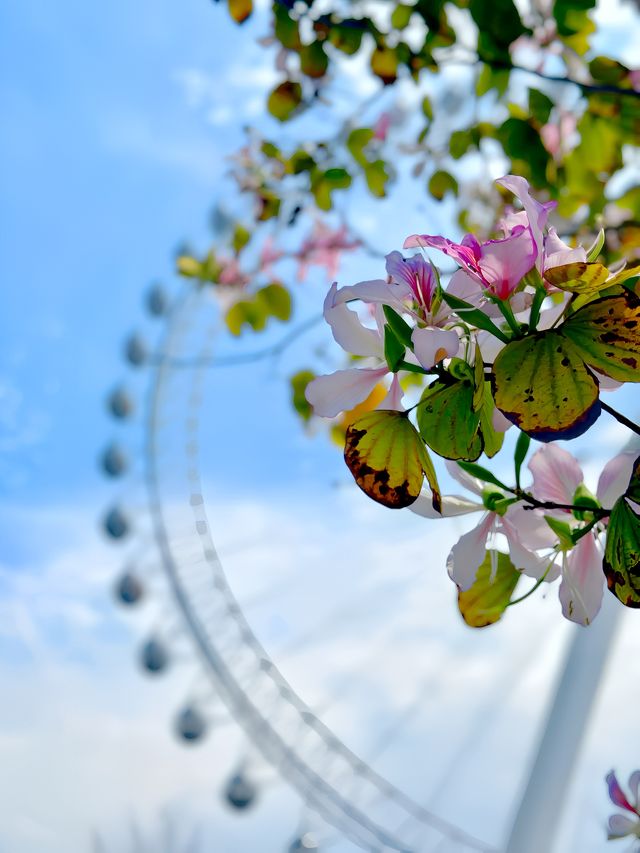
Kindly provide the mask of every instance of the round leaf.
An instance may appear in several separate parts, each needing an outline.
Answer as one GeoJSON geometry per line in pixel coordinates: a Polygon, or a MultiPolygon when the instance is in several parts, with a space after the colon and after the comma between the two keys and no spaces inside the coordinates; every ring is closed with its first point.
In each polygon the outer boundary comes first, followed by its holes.
{"type": "Polygon", "coordinates": [[[545,270],[544,276],[548,283],[566,291],[581,294],[593,294],[598,292],[605,284],[609,275],[608,269],[601,264],[596,263],[576,262],[545,270]]]}
{"type": "Polygon", "coordinates": [[[485,627],[498,621],[509,604],[512,595],[521,575],[513,565],[508,555],[495,551],[487,551],[484,560],[479,568],[473,585],[466,591],[458,593],[458,606],[463,619],[470,627],[479,628],[485,627]]]}
{"type": "Polygon", "coordinates": [[[599,371],[616,380],[624,382],[640,382],[640,301],[631,291],[625,291],[621,294],[594,300],[574,313],[561,327],[562,334],[572,341],[585,362],[599,371]]]}
{"type": "Polygon", "coordinates": [[[273,90],[269,96],[267,104],[269,112],[277,119],[284,122],[289,119],[302,102],[302,89],[300,84],[294,81],[286,80],[280,84],[273,90]]]}
{"type": "Polygon", "coordinates": [[[417,420],[420,434],[428,446],[441,456],[448,459],[474,461],[482,454],[483,442],[479,433],[480,413],[473,410],[474,385],[467,381],[459,381],[449,385],[437,380],[424,391],[417,412],[417,420]]]}
{"type": "Polygon", "coordinates": [[[576,347],[557,331],[545,331],[510,343],[502,349],[494,363],[492,381],[495,404],[502,413],[524,432],[541,441],[572,438],[582,434],[594,423],[600,413],[597,381],[587,369],[576,347]]]}
{"type": "Polygon", "coordinates": [[[347,428],[344,454],[346,463],[360,488],[372,499],[390,508],[402,508],[411,505],[420,493],[425,474],[432,490],[434,509],[440,510],[440,495],[434,467],[420,437],[405,413],[385,410],[377,410],[362,416],[347,428]]]}

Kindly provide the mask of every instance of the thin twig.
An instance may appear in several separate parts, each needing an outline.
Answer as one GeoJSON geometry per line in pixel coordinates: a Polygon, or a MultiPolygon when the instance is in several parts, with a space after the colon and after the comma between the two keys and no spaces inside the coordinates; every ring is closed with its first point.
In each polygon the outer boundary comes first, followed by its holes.
{"type": "Polygon", "coordinates": [[[215,356],[196,358],[172,358],[162,353],[157,354],[148,361],[156,365],[161,364],[176,368],[209,367],[223,367],[234,366],[258,361],[262,359],[279,355],[300,337],[308,331],[319,324],[324,315],[316,315],[295,328],[273,345],[256,351],[235,356],[219,357],[215,356]]]}
{"type": "Polygon", "coordinates": [[[605,410],[619,422],[640,436],[640,426],[636,424],[626,417],[601,400],[601,408],[605,410]]]}

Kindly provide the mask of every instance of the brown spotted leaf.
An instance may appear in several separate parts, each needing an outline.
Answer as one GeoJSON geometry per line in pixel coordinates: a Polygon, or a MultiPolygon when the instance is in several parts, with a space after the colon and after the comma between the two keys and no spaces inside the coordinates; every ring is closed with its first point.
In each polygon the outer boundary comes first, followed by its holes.
{"type": "Polygon", "coordinates": [[[591,294],[596,293],[605,286],[609,275],[608,269],[599,263],[576,262],[548,269],[544,273],[544,277],[548,283],[566,291],[579,294],[591,294]]]}
{"type": "Polygon", "coordinates": [[[513,565],[508,555],[495,551],[487,551],[485,558],[479,568],[473,585],[466,591],[458,593],[458,607],[463,618],[469,627],[480,628],[485,627],[498,621],[507,607],[521,574],[513,565]]]}
{"type": "Polygon", "coordinates": [[[432,501],[435,509],[440,512],[440,493],[434,468],[428,453],[418,433],[405,412],[377,410],[368,413],[354,421],[347,429],[344,454],[345,460],[358,486],[372,499],[390,508],[402,508],[411,505],[419,496],[425,475],[432,490],[432,501]]]}
{"type": "Polygon", "coordinates": [[[500,352],[494,362],[492,380],[495,404],[500,411],[523,431],[540,441],[573,438],[585,432],[595,421],[600,413],[597,381],[585,365],[581,354],[571,340],[567,340],[559,330],[547,330],[508,343],[500,352]]]}
{"type": "Polygon", "coordinates": [[[560,328],[563,335],[573,343],[586,364],[614,379],[623,382],[640,382],[640,299],[631,292],[626,290],[622,293],[594,300],[581,308],[568,318],[560,328]]]}

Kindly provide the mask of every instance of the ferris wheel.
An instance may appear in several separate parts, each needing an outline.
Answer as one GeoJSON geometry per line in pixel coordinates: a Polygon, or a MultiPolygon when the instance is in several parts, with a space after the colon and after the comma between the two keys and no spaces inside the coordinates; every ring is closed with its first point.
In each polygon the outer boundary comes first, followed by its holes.
{"type": "MultiPolygon", "coordinates": [[[[257,636],[247,612],[234,593],[214,543],[202,474],[200,416],[216,377],[210,368],[226,365],[215,352],[221,326],[218,305],[211,290],[189,286],[171,300],[160,286],[154,286],[147,295],[146,308],[161,329],[155,347],[148,347],[138,335],[128,339],[124,356],[147,388],[143,406],[120,386],[108,398],[108,409],[115,420],[127,424],[137,407],[141,434],[140,471],[142,505],[134,522],[127,508],[127,492],[104,515],[104,531],[110,539],[130,543],[131,554],[116,584],[116,596],[124,606],[134,606],[145,597],[149,585],[139,565],[152,566],[155,584],[160,578],[190,659],[204,676],[207,688],[194,691],[175,718],[175,732],[185,743],[203,741],[212,718],[208,705],[213,694],[244,732],[253,749],[299,794],[306,814],[315,814],[316,824],[302,822],[292,841],[282,843],[285,851],[328,849],[340,838],[363,850],[414,853],[492,851],[498,848],[449,820],[373,768],[371,757],[360,757],[323,722],[321,708],[307,704],[257,636]]],[[[161,629],[148,637],[140,651],[140,664],[149,674],[163,674],[172,660],[172,641],[161,629]]],[[[259,792],[244,761],[228,780],[223,794],[231,809],[249,809],[259,792]]],[[[385,749],[430,696],[431,681],[400,709],[396,722],[385,730],[377,745],[385,749]]],[[[107,476],[118,479],[128,471],[128,457],[118,442],[105,450],[101,463],[107,476]]],[[[523,666],[518,659],[504,670],[500,690],[509,691],[523,666]]],[[[352,604],[347,601],[337,610],[348,613],[352,604]]],[[[465,754],[464,741],[458,750],[458,759],[465,754]]],[[[259,351],[245,358],[260,358],[259,351]]]]}

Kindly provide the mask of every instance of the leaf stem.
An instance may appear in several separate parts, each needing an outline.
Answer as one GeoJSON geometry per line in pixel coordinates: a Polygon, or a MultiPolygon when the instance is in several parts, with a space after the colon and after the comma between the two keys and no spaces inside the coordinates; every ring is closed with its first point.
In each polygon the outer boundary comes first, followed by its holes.
{"type": "Polygon", "coordinates": [[[553,563],[553,559],[542,576],[537,580],[533,587],[529,590],[523,595],[516,599],[511,600],[507,605],[507,607],[520,603],[526,599],[530,596],[541,586],[550,570],[553,563]]]}

